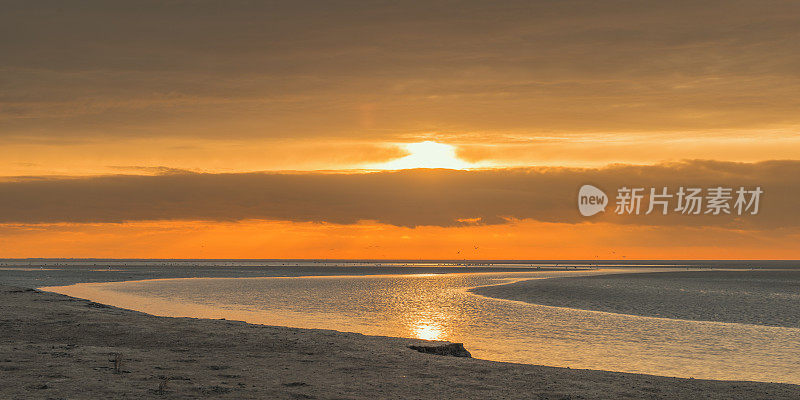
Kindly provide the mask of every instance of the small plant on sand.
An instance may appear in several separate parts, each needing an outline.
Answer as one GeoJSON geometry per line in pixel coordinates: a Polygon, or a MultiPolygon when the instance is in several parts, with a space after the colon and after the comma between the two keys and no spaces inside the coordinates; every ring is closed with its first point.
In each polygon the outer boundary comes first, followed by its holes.
{"type": "Polygon", "coordinates": [[[169,378],[162,378],[160,382],[157,390],[156,393],[162,395],[166,393],[167,387],[169,380],[169,378]]]}
{"type": "Polygon", "coordinates": [[[115,374],[119,374],[122,372],[121,370],[123,358],[121,353],[113,353],[111,362],[113,362],[113,370],[115,374]]]}

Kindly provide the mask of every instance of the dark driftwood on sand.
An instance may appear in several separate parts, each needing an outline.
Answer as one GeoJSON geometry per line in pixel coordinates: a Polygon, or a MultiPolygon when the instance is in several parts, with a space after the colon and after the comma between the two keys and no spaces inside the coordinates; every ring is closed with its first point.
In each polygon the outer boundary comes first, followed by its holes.
{"type": "Polygon", "coordinates": [[[471,357],[471,354],[464,348],[463,343],[451,343],[447,344],[429,346],[419,345],[410,345],[409,348],[424,353],[447,356],[464,357],[471,357]]]}

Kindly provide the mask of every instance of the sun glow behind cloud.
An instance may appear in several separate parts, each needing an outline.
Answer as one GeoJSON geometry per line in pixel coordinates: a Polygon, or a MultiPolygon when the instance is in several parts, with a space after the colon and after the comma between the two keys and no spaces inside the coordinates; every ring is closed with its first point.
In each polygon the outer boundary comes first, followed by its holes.
{"type": "Polygon", "coordinates": [[[478,164],[470,163],[461,159],[457,156],[455,147],[451,145],[429,141],[406,144],[402,145],[410,154],[401,158],[371,166],[375,169],[385,169],[389,170],[402,169],[427,168],[466,169],[479,167],[478,164]]]}

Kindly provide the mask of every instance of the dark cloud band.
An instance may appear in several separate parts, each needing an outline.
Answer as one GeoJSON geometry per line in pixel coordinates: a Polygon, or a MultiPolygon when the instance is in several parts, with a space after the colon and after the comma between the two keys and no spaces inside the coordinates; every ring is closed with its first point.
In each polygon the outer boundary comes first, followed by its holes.
{"type": "Polygon", "coordinates": [[[74,178],[25,178],[0,183],[0,223],[117,222],[144,220],[198,220],[231,221],[253,219],[324,222],[346,224],[369,220],[400,226],[453,226],[470,223],[497,224],[516,219],[529,219],[548,222],[577,223],[589,221],[653,225],[727,226],[744,229],[761,229],[800,226],[800,214],[796,210],[800,187],[800,161],[773,161],[750,164],[709,161],[688,161],[650,166],[621,165],[598,169],[534,168],[469,171],[449,170],[410,170],[347,174],[307,173],[248,173],[226,174],[172,173],[154,176],[122,175],[74,178]],[[760,186],[764,191],[758,216],[687,216],[672,212],[666,216],[619,216],[613,214],[614,191],[620,187],[663,187],[693,186],[704,187],[720,186],[760,186]],[[578,188],[584,184],[592,184],[606,191],[612,199],[607,212],[588,219],[580,216],[576,207],[578,188]]]}

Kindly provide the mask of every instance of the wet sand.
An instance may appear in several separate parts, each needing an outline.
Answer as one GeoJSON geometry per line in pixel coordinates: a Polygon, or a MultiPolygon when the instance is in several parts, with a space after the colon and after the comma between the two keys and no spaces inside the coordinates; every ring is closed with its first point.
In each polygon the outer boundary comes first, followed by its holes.
{"type": "Polygon", "coordinates": [[[727,322],[800,328],[800,308],[796,307],[800,299],[800,270],[707,270],[696,271],[633,273],[527,280],[504,285],[489,286],[472,289],[473,293],[485,296],[551,306],[564,307],[642,316],[703,321],[727,322]]]}
{"type": "Polygon", "coordinates": [[[0,398],[288,398],[450,398],[467,399],[506,398],[572,399],[579,398],[660,398],[669,399],[708,398],[787,399],[800,397],[800,385],[697,380],[586,370],[576,370],[423,354],[407,348],[408,344],[420,344],[420,340],[367,336],[323,330],[308,330],[247,324],[233,321],[158,317],[50,293],[0,285],[0,398]]]}

